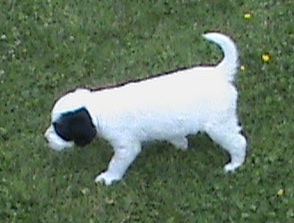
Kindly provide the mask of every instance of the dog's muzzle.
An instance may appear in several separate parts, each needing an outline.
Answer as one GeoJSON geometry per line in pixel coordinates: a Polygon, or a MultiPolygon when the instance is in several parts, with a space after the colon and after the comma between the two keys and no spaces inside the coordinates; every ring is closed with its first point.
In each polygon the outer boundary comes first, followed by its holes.
{"type": "Polygon", "coordinates": [[[74,146],[74,142],[68,141],[70,142],[65,141],[58,136],[55,131],[53,127],[54,126],[50,126],[46,131],[44,134],[45,137],[48,142],[50,148],[51,148],[57,151],[60,151],[66,148],[70,148],[70,147],[74,146]]]}

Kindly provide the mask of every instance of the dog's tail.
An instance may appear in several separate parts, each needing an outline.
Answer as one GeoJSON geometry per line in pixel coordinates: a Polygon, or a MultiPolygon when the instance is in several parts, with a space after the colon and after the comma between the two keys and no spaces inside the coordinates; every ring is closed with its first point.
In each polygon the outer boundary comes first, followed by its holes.
{"type": "Polygon", "coordinates": [[[205,39],[206,39],[215,43],[220,46],[224,54],[224,58],[223,59],[217,66],[217,68],[222,70],[221,74],[222,73],[228,81],[234,81],[234,77],[236,73],[237,69],[239,65],[238,53],[237,48],[233,40],[227,36],[223,34],[214,32],[210,32],[203,35],[205,39]]]}

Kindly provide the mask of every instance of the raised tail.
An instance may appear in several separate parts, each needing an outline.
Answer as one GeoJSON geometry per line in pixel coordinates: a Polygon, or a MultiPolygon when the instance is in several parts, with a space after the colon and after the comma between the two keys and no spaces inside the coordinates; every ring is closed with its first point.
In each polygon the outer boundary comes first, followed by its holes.
{"type": "Polygon", "coordinates": [[[205,39],[206,39],[219,45],[222,50],[224,54],[224,58],[223,59],[217,66],[217,68],[222,70],[221,74],[225,75],[225,78],[229,81],[234,81],[234,77],[237,71],[237,69],[239,65],[238,53],[237,48],[233,40],[229,37],[223,34],[214,32],[210,32],[203,35],[205,39]]]}

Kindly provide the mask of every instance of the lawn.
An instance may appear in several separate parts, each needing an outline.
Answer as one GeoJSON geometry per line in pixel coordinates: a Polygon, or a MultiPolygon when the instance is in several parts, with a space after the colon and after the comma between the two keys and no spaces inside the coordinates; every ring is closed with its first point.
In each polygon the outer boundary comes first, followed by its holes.
{"type": "Polygon", "coordinates": [[[201,222],[248,222],[289,223],[294,222],[294,128],[293,114],[294,108],[294,69],[293,65],[294,39],[294,4],[292,0],[235,0],[194,0],[122,1],[106,0],[96,1],[28,0],[24,1],[0,0],[0,92],[0,222],[40,222],[48,223],[67,222],[201,222]],[[202,64],[215,64],[222,58],[221,51],[214,45],[204,40],[201,35],[207,31],[219,31],[227,34],[235,40],[240,52],[241,65],[236,82],[240,93],[239,104],[239,115],[249,141],[249,153],[245,165],[233,174],[224,174],[223,167],[230,157],[205,135],[190,136],[190,149],[186,152],[176,150],[166,143],[160,142],[149,145],[133,164],[123,180],[110,187],[94,183],[95,176],[106,167],[112,153],[111,147],[102,139],[98,139],[84,149],[74,148],[60,153],[52,151],[46,144],[43,134],[50,121],[50,111],[55,100],[63,94],[79,86],[98,87],[111,85],[126,81],[168,72],[176,69],[202,64]]]}

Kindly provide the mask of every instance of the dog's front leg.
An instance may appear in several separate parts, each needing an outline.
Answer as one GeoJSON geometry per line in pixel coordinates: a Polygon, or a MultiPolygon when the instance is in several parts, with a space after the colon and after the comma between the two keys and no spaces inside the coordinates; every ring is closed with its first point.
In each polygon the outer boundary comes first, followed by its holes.
{"type": "Polygon", "coordinates": [[[141,150],[141,144],[138,142],[135,143],[133,142],[131,143],[125,143],[114,147],[114,154],[109,164],[108,169],[104,172],[103,172],[96,177],[95,182],[103,182],[107,185],[111,185],[114,181],[118,181],[121,180],[129,166],[130,166],[140,152],[141,150]]]}

